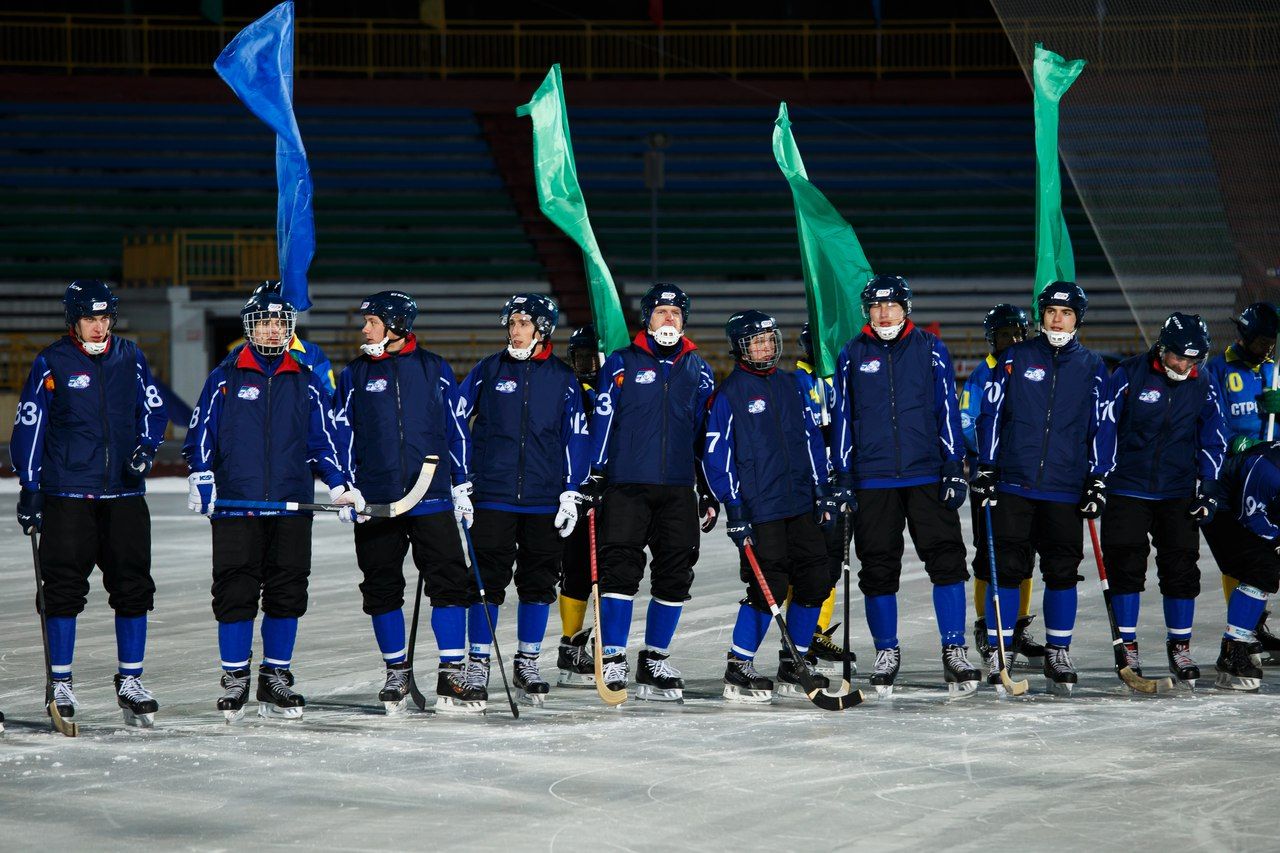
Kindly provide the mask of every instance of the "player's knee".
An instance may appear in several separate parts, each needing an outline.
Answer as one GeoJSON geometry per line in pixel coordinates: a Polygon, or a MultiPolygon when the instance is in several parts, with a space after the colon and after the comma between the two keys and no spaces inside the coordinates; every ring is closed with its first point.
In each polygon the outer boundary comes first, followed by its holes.
{"type": "Polygon", "coordinates": [[[1077,573],[1077,566],[1066,567],[1042,562],[1042,571],[1045,588],[1053,590],[1073,589],[1084,578],[1077,573]]]}
{"type": "Polygon", "coordinates": [[[865,565],[863,570],[859,572],[858,581],[858,587],[864,596],[892,595],[897,593],[899,589],[899,572],[879,571],[867,571],[865,565]]]}

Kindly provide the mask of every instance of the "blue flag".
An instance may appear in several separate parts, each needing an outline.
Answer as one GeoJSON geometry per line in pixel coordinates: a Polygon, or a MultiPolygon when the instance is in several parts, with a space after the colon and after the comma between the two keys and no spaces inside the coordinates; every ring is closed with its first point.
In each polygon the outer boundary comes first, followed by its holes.
{"type": "Polygon", "coordinates": [[[279,5],[240,32],[225,48],[214,63],[215,70],[250,110],[276,133],[276,165],[278,192],[277,235],[282,296],[299,311],[307,310],[311,304],[308,293],[307,272],[315,251],[315,234],[312,204],[313,187],[302,139],[293,111],[294,4],[290,0],[279,5]]]}

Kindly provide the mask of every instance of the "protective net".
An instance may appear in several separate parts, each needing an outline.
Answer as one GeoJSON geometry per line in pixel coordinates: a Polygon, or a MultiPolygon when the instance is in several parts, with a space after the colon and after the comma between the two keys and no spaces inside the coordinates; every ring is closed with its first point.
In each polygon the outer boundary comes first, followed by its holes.
{"type": "Polygon", "coordinates": [[[1280,225],[1276,203],[1280,193],[1280,54],[1273,48],[1280,33],[1280,7],[1272,0],[1056,0],[991,0],[1025,71],[1031,66],[1036,41],[1067,59],[1085,58],[1089,64],[1061,102],[1060,153],[1115,276],[1122,298],[1148,343],[1157,336],[1161,321],[1174,309],[1202,314],[1212,329],[1215,351],[1235,338],[1229,317],[1243,305],[1259,300],[1276,301],[1280,260],[1280,225]]]}

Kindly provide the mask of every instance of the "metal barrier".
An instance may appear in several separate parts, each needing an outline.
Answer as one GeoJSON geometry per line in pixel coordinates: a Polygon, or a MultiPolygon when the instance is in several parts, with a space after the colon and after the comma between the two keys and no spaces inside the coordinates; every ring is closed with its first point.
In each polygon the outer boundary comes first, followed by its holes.
{"type": "Polygon", "coordinates": [[[220,230],[212,229],[177,229],[171,232],[126,237],[123,246],[123,269],[122,284],[126,286],[183,285],[200,289],[226,289],[243,290],[264,280],[277,278],[278,258],[275,231],[266,229],[220,230]]]}

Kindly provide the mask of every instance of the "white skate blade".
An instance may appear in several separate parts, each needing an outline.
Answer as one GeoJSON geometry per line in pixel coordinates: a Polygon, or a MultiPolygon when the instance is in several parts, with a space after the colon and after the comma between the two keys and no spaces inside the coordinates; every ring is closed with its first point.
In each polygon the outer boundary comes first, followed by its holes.
{"type": "MultiPolygon", "coordinates": [[[[826,661],[819,659],[819,663],[812,669],[818,673],[830,677],[842,677],[843,668],[841,663],[826,661]]],[[[856,665],[851,665],[851,674],[857,674],[856,665]]]]}
{"type": "Polygon", "coordinates": [[[124,724],[128,726],[142,728],[150,728],[154,727],[154,713],[136,714],[129,710],[121,708],[124,724]]]}
{"type": "Polygon", "coordinates": [[[662,689],[646,684],[637,684],[635,696],[636,699],[683,704],[683,692],[681,688],[662,689]]]}
{"type": "Polygon", "coordinates": [[[878,698],[883,699],[889,699],[893,697],[894,685],[874,685],[878,698]]]}
{"type": "Polygon", "coordinates": [[[391,717],[404,715],[407,709],[408,698],[406,697],[396,702],[388,701],[383,702],[385,710],[386,716],[391,717]]]}
{"type": "Polygon", "coordinates": [[[463,702],[458,701],[451,697],[437,696],[435,707],[437,713],[456,716],[471,716],[484,714],[487,707],[487,701],[463,702]]]}
{"type": "Polygon", "coordinates": [[[1070,697],[1076,684],[1067,682],[1060,683],[1046,677],[1047,692],[1052,695],[1064,697],[1070,697]]]}
{"type": "Polygon", "coordinates": [[[269,702],[259,702],[258,716],[265,719],[270,718],[288,720],[301,719],[303,716],[304,707],[281,707],[269,702]]]}
{"type": "Polygon", "coordinates": [[[559,672],[557,683],[559,686],[576,688],[595,688],[595,680],[594,673],[578,673],[561,669],[559,672]]]}
{"type": "Polygon", "coordinates": [[[243,707],[237,710],[223,710],[224,717],[227,724],[231,724],[239,721],[244,717],[245,711],[243,707]]]}
{"type": "MultiPolygon", "coordinates": [[[[946,684],[950,698],[962,698],[976,692],[979,683],[978,679],[969,681],[955,682],[947,682],[946,684]]],[[[1003,689],[1003,683],[999,686],[1003,689]]]]}
{"type": "Polygon", "coordinates": [[[808,700],[808,696],[800,685],[780,680],[776,681],[773,693],[775,697],[786,699],[795,699],[808,700]]]}
{"type": "Polygon", "coordinates": [[[735,685],[725,684],[722,695],[725,700],[732,703],[753,705],[771,704],[773,697],[772,691],[760,690],[748,690],[735,685]]]}
{"type": "Polygon", "coordinates": [[[1237,677],[1223,672],[1219,672],[1214,685],[1220,689],[1242,692],[1259,692],[1261,679],[1237,677]]]}
{"type": "Polygon", "coordinates": [[[547,694],[543,693],[530,693],[521,688],[515,688],[516,698],[519,703],[533,707],[544,707],[544,701],[547,694]]]}

